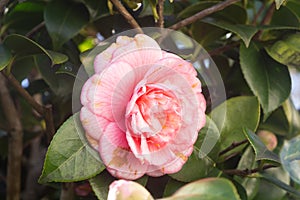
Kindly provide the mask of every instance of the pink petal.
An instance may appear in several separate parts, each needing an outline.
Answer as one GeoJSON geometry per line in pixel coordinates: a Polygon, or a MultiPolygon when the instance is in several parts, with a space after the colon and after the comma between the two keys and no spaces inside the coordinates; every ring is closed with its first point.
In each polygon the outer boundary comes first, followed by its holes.
{"type": "Polygon", "coordinates": [[[113,127],[108,126],[107,129],[100,139],[99,142],[99,149],[100,156],[103,162],[106,166],[108,171],[114,176],[120,178],[131,180],[136,179],[144,175],[147,169],[148,165],[146,164],[142,164],[133,154],[128,147],[124,145],[125,142],[121,139],[114,137],[118,135],[123,138],[122,134],[124,134],[120,129],[117,133],[116,125],[111,126],[113,127]],[[113,137],[117,141],[112,141],[113,137]],[[114,136],[109,135],[114,133],[114,136]]]}
{"type": "Polygon", "coordinates": [[[111,62],[119,61],[123,61],[128,63],[133,67],[138,67],[151,64],[158,60],[162,57],[161,49],[155,40],[146,35],[142,34],[137,34],[134,38],[130,38],[126,36],[118,36],[116,43],[113,43],[108,49],[104,51],[95,58],[95,62],[94,66],[95,68],[95,72],[98,73],[102,72],[106,67],[108,67],[111,62]]]}
{"type": "Polygon", "coordinates": [[[120,82],[125,83],[122,79],[128,80],[125,75],[130,74],[132,68],[127,64],[123,62],[118,62],[114,63],[100,74],[96,74],[91,77],[86,83],[83,88],[82,92],[81,97],[82,104],[88,107],[91,111],[97,115],[102,116],[111,121],[115,120],[113,115],[112,104],[113,99],[113,95],[116,95],[122,101],[118,101],[123,107],[115,111],[115,114],[123,111],[124,113],[127,104],[127,100],[130,96],[132,92],[130,88],[134,86],[126,84],[120,84],[120,82]],[[127,87],[126,91],[123,87],[127,87]],[[117,95],[123,95],[120,97],[117,95]]]}
{"type": "Polygon", "coordinates": [[[96,140],[99,140],[100,137],[103,133],[105,129],[110,122],[104,118],[100,116],[98,116],[94,114],[85,107],[82,107],[80,113],[80,120],[84,129],[89,136],[96,140]]]}

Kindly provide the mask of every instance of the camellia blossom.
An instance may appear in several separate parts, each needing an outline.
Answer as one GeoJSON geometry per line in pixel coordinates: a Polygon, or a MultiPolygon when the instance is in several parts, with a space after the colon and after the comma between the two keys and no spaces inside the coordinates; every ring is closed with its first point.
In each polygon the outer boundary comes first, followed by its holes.
{"type": "Polygon", "coordinates": [[[201,85],[196,72],[191,63],[184,60],[176,55],[162,50],[155,40],[144,34],[138,34],[134,37],[119,36],[116,41],[104,51],[96,56],[94,63],[95,74],[89,78],[83,87],[81,95],[81,102],[83,106],[80,112],[80,119],[86,132],[86,136],[91,145],[98,151],[103,162],[109,172],[116,177],[131,180],[136,179],[146,174],[154,176],[178,172],[191,154],[199,131],[205,125],[205,116],[206,102],[202,94],[201,85]]]}

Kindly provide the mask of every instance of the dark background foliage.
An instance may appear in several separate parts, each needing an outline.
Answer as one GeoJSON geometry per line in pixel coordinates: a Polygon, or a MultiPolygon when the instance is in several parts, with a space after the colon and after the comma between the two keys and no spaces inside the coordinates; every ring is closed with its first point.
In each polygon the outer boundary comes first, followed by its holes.
{"type": "MultiPolygon", "coordinates": [[[[208,116],[217,115],[223,105],[228,109],[225,118],[210,120],[214,127],[206,126],[203,131],[212,129],[209,133],[221,133],[220,139],[207,159],[200,159],[195,152],[180,172],[172,175],[158,178],[144,177],[139,180],[155,197],[169,196],[186,183],[208,177],[222,177],[232,181],[241,199],[274,200],[300,199],[300,187],[281,166],[278,154],[284,142],[299,135],[300,123],[299,110],[299,94],[291,100],[291,76],[296,77],[300,68],[300,0],[238,0],[216,1],[188,0],[121,0],[53,0],[0,0],[0,138],[0,199],[88,199],[105,198],[109,185],[114,179],[102,168],[81,177],[75,175],[68,178],[61,174],[54,177],[44,174],[47,184],[38,183],[49,144],[53,136],[66,119],[72,115],[72,90],[78,68],[89,59],[87,52],[100,42],[113,35],[132,28],[149,27],[164,27],[178,30],[193,38],[205,48],[214,60],[222,76],[226,90],[227,102],[207,111],[208,116]],[[267,131],[271,142],[267,142],[261,131],[267,131]],[[274,140],[278,143],[270,150],[266,149],[274,140]],[[101,172],[98,176],[91,178],[90,174],[101,172]],[[55,183],[51,181],[65,182],[69,183],[55,183]],[[225,126],[221,127],[223,121],[225,126]]],[[[63,132],[72,131],[72,125],[66,124],[63,132]]],[[[199,137],[195,149],[203,142],[203,138],[199,137]]],[[[299,82],[293,82],[295,88],[299,90],[299,82]]],[[[215,193],[213,186],[207,195],[215,193]]],[[[62,144],[58,148],[69,149],[62,144]]]]}

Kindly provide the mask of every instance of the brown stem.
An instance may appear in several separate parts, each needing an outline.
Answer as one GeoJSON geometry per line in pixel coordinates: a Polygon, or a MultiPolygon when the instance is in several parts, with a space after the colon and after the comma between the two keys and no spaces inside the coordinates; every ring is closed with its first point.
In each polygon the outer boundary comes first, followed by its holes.
{"type": "Polygon", "coordinates": [[[219,156],[223,155],[228,152],[237,147],[244,144],[248,143],[248,141],[246,138],[245,140],[238,142],[233,142],[230,146],[223,150],[219,153],[219,156]]]}
{"type": "Polygon", "coordinates": [[[240,170],[236,169],[223,170],[223,173],[231,175],[245,176],[250,175],[254,173],[255,173],[271,168],[277,167],[279,166],[268,164],[270,165],[266,165],[261,168],[249,169],[240,170]]]}
{"type": "Polygon", "coordinates": [[[224,46],[220,47],[208,52],[209,54],[209,55],[213,56],[214,55],[218,55],[233,48],[234,47],[238,46],[240,43],[241,42],[234,42],[229,44],[228,44],[224,46]]]}
{"type": "Polygon", "coordinates": [[[30,37],[31,36],[40,29],[45,26],[45,22],[44,21],[42,22],[36,26],[25,35],[26,37],[30,37]]]}
{"type": "Polygon", "coordinates": [[[9,128],[8,153],[7,176],[7,195],[6,200],[20,200],[21,172],[21,165],[23,149],[23,134],[22,125],[20,120],[19,115],[13,102],[14,102],[10,94],[6,85],[6,80],[4,76],[0,72],[0,98],[5,117],[7,120],[9,128]]]}
{"type": "Polygon", "coordinates": [[[237,2],[241,0],[226,0],[211,7],[203,10],[190,17],[187,18],[175,24],[168,28],[172,29],[177,30],[192,23],[209,15],[216,12],[221,10],[231,5],[232,4],[237,2]]]}
{"type": "Polygon", "coordinates": [[[262,4],[262,5],[256,14],[253,19],[252,23],[254,26],[257,22],[258,17],[260,16],[262,12],[265,8],[265,4],[262,4]]]}
{"type": "Polygon", "coordinates": [[[158,0],[158,12],[159,18],[157,23],[158,27],[163,28],[164,28],[164,18],[163,14],[164,8],[164,0],[158,0]]]}
{"type": "Polygon", "coordinates": [[[55,132],[55,128],[53,122],[52,107],[53,106],[49,105],[44,106],[35,101],[35,100],[20,84],[15,78],[12,74],[7,75],[4,73],[2,73],[8,80],[13,87],[17,90],[20,95],[24,97],[24,98],[38,113],[44,117],[46,123],[46,127],[48,138],[49,143],[50,141],[53,136],[55,132]]]}
{"type": "Polygon", "coordinates": [[[143,32],[141,28],[134,18],[133,17],[126,9],[119,0],[110,0],[115,7],[117,8],[121,15],[123,15],[123,16],[132,27],[136,29],[138,33],[143,33],[143,32]]]}
{"type": "MultiPolygon", "coordinates": [[[[261,25],[266,25],[270,23],[274,12],[275,11],[275,7],[276,7],[274,2],[273,2],[268,9],[266,14],[263,19],[261,23],[261,25]]],[[[258,31],[254,37],[254,39],[259,39],[261,36],[263,32],[261,29],[259,32],[258,31]]]]}

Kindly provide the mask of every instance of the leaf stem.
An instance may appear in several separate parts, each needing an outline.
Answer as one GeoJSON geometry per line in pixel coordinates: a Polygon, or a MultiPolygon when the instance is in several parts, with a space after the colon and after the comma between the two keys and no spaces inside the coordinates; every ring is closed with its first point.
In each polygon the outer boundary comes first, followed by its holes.
{"type": "Polygon", "coordinates": [[[246,139],[244,140],[243,140],[239,142],[234,142],[228,147],[223,150],[219,153],[219,156],[223,155],[235,148],[241,145],[248,143],[248,140],[246,139]]]}
{"type": "Polygon", "coordinates": [[[7,200],[16,200],[20,199],[21,183],[21,169],[23,150],[23,130],[21,122],[16,107],[7,87],[5,78],[0,72],[0,98],[5,117],[7,120],[9,128],[8,132],[9,136],[8,143],[8,153],[7,176],[7,200]]]}
{"type": "Polygon", "coordinates": [[[221,2],[209,8],[203,10],[199,12],[192,16],[182,20],[175,24],[169,27],[171,29],[177,30],[192,23],[209,15],[216,12],[221,10],[241,0],[227,0],[222,2],[221,2]]]}
{"type": "Polygon", "coordinates": [[[270,164],[266,165],[262,166],[264,167],[253,168],[255,169],[246,169],[242,170],[236,169],[223,170],[223,173],[231,175],[246,176],[262,171],[270,168],[278,167],[278,166],[270,164]]]}
{"type": "Polygon", "coordinates": [[[35,100],[20,84],[15,78],[12,74],[6,75],[6,74],[2,72],[2,75],[4,75],[13,87],[17,90],[20,95],[24,97],[24,98],[38,113],[44,117],[46,124],[46,129],[48,138],[48,142],[50,142],[50,141],[53,136],[55,132],[55,128],[53,122],[52,107],[53,106],[49,105],[44,106],[35,101],[35,100]]]}
{"type": "Polygon", "coordinates": [[[31,36],[40,29],[45,26],[45,21],[42,22],[37,25],[32,29],[24,36],[29,37],[31,36]]]}
{"type": "Polygon", "coordinates": [[[164,18],[163,14],[164,8],[164,0],[158,0],[158,12],[159,18],[157,23],[158,27],[163,28],[164,28],[164,18]]]}
{"type": "Polygon", "coordinates": [[[130,13],[129,13],[119,0],[110,0],[111,2],[118,10],[132,27],[136,29],[138,33],[143,33],[143,32],[140,26],[130,13]]]}

